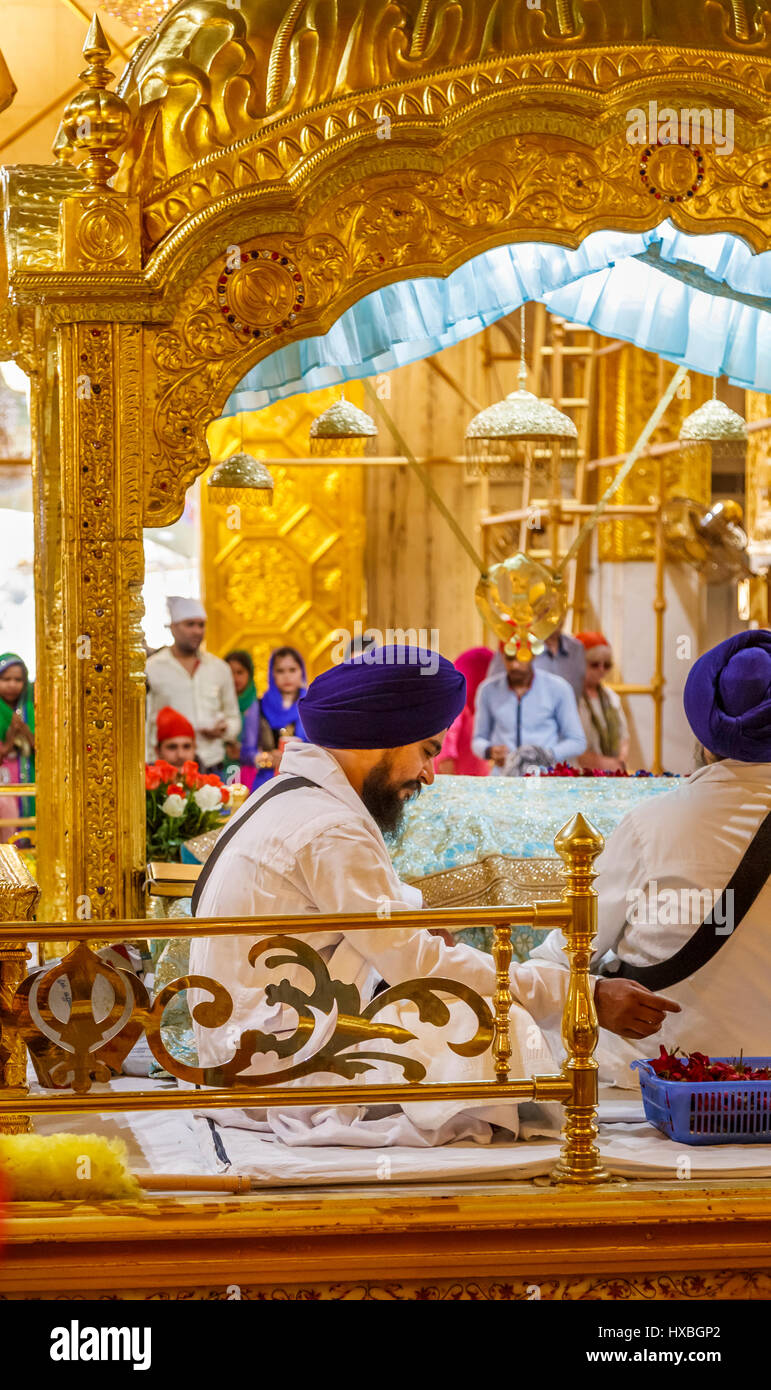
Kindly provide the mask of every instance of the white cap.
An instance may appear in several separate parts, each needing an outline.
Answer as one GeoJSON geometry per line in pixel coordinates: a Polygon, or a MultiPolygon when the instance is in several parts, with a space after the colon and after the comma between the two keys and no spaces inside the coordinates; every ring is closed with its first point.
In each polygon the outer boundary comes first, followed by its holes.
{"type": "Polygon", "coordinates": [[[169,596],[167,600],[168,606],[170,623],[196,619],[206,620],[206,612],[200,600],[181,596],[169,596]]]}

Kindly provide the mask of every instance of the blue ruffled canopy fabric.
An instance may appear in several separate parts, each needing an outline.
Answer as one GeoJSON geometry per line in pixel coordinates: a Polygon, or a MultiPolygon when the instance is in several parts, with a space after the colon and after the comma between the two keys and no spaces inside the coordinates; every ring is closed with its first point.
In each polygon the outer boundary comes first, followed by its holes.
{"type": "Polygon", "coordinates": [[[280,349],[252,369],[230,396],[222,415],[257,409],[294,394],[386,372],[442,350],[502,318],[528,300],[542,301],[551,312],[610,337],[626,340],[700,373],[727,375],[735,385],[771,392],[771,252],[753,254],[744,242],[730,234],[688,235],[666,223],[646,233],[593,232],[574,252],[551,244],[525,243],[483,252],[444,279],[428,278],[403,281],[374,292],[347,310],[324,336],[300,341],[280,349]]]}

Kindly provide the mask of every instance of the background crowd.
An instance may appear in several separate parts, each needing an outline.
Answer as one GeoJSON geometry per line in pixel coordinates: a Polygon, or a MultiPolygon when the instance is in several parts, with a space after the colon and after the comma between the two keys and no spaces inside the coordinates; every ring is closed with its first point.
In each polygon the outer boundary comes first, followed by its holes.
{"type": "Polygon", "coordinates": [[[206,626],[206,613],[199,601],[173,596],[168,600],[172,643],[149,656],[147,663],[147,758],[150,763],[156,757],[179,769],[192,758],[204,773],[216,775],[226,781],[241,781],[251,789],[273,775],[278,766],[284,741],[291,736],[306,741],[297,706],[308,685],[303,657],[291,646],[280,646],[270,655],[267,687],[261,694],[256,688],[253,659],[247,650],[232,650],[224,660],[202,650],[206,626]]]}
{"type": "MultiPolygon", "coordinates": [[[[454,664],[467,680],[467,704],[450,729],[436,764],[437,773],[467,775],[518,775],[566,760],[583,769],[624,771],[630,738],[618,696],[604,683],[614,663],[611,648],[600,632],[585,632],[573,637],[559,631],[545,644],[543,652],[527,663],[480,645],[461,653],[454,664]]],[[[194,760],[202,773],[255,788],[274,775],[287,737],[306,739],[297,704],[308,686],[303,656],[291,646],[280,646],[270,654],[267,688],[257,690],[253,659],[246,649],[231,650],[224,660],[203,650],[207,616],[200,601],[175,596],[169,599],[171,643],[148,657],[147,762],[161,759],[177,769],[194,760]]],[[[3,794],[2,787],[35,781],[34,689],[24,659],[14,652],[0,654],[0,822],[34,816],[34,798],[3,794]]],[[[0,841],[6,841],[16,832],[13,824],[0,825],[0,841]]]]}
{"type": "MultiPolygon", "coordinates": [[[[614,662],[610,646],[600,632],[584,632],[572,637],[560,630],[547,640],[541,653],[528,661],[480,646],[464,651],[454,663],[467,681],[467,704],[449,731],[435,768],[439,773],[467,775],[520,775],[568,760],[581,769],[623,772],[630,742],[619,698],[604,682],[614,662]]],[[[297,705],[308,684],[302,655],[291,646],[281,646],[270,654],[267,689],[258,692],[251,653],[242,649],[231,650],[223,660],[201,650],[207,621],[204,608],[197,600],[174,597],[169,599],[172,643],[148,658],[148,761],[157,756],[177,768],[193,757],[202,771],[255,788],[276,772],[284,741],[291,736],[307,741],[297,705]]]]}

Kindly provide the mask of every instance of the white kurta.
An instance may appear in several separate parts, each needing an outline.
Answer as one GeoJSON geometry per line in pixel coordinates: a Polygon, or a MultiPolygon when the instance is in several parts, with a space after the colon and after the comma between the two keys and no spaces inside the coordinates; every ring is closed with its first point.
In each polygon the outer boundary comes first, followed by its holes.
{"type": "Polygon", "coordinates": [[[209,653],[201,652],[197,666],[192,676],[168,647],[161,649],[148,659],[146,667],[148,690],[147,725],[147,758],[152,762],[157,755],[157,716],[160,709],[168,705],[191,722],[195,731],[195,755],[204,769],[221,764],[225,755],[225,742],[237,740],[241,729],[241,718],[231,670],[226,662],[209,653]],[[226,721],[225,734],[219,738],[210,738],[201,731],[214,726],[221,717],[226,721]]]}
{"type": "MultiPolygon", "coordinates": [[[[198,916],[300,915],[321,912],[379,912],[382,916],[421,907],[421,893],[397,878],[381,832],[331,754],[313,745],[290,741],[281,764],[281,774],[304,775],[320,787],[295,789],[275,798],[255,814],[225,848],[201,894],[198,916]]],[[[356,985],[364,1006],[382,979],[391,984],[440,975],[462,982],[490,1001],[496,988],[493,958],[461,942],[452,948],[426,930],[392,928],[372,931],[331,931],[304,938],[324,958],[332,979],[356,985]]],[[[195,1026],[199,1056],[204,1067],[224,1062],[234,1054],[234,1042],[247,1027],[273,1033],[292,1033],[297,1023],[293,1009],[267,1003],[264,987],[285,977],[306,990],[311,982],[302,966],[267,970],[264,956],[249,966],[248,955],[253,937],[196,939],[191,949],[190,972],[220,980],[232,994],[234,1010],[227,1024],[212,1030],[195,1026]]],[[[558,1025],[566,990],[566,973],[558,964],[539,967],[512,965],[512,990],[523,1006],[512,1008],[512,1076],[558,1071],[533,1016],[546,1025],[558,1025]]],[[[412,1003],[393,1005],[382,1016],[417,1033],[417,1042],[404,1045],[404,1052],[424,1062],[428,1081],[469,1080],[493,1076],[491,1053],[468,1059],[449,1051],[448,1040],[469,1040],[477,1026],[467,1005],[445,996],[452,1017],[444,1029],[421,1024],[412,1003]]],[[[430,1103],[405,1106],[412,1128],[433,1143],[480,1128],[478,1119],[467,1121],[470,1109],[479,1115],[481,1102],[467,1106],[430,1103]],[[461,1132],[452,1121],[466,1111],[461,1132]]],[[[401,1068],[382,1063],[359,1081],[402,1081],[401,1068]]],[[[517,1132],[517,1106],[508,1104],[484,1116],[517,1132]]],[[[255,1055],[250,1071],[281,1069],[275,1054],[255,1055]]],[[[310,1122],[306,1111],[282,1117],[306,1136],[310,1122]]],[[[369,1045],[380,1053],[400,1050],[379,1039],[369,1045]]],[[[310,1084],[334,1084],[335,1077],[316,1074],[310,1084]]],[[[388,1142],[412,1142],[402,1133],[388,1142]]],[[[191,1006],[205,996],[191,991],[191,1006]]],[[[351,1119],[360,1122],[360,1110],[351,1119]]]]}
{"type": "MultiPolygon", "coordinates": [[[[771,765],[728,760],[699,769],[677,790],[636,807],[621,821],[598,860],[599,924],[595,964],[608,952],[637,966],[666,961],[688,941],[731,878],[749,842],[771,807],[771,765]],[[709,890],[710,899],[697,900],[702,890],[709,890]]],[[[628,1060],[657,1055],[659,1044],[718,1055],[771,1055],[771,878],[742,922],[728,937],[715,957],[688,979],[662,992],[682,1005],[682,1013],[667,1015],[660,1033],[634,1045],[603,1033],[600,1054],[604,1073],[625,1085],[635,1084],[628,1072],[628,1060]]],[[[530,957],[537,963],[563,960],[559,935],[552,932],[530,957]]]]}

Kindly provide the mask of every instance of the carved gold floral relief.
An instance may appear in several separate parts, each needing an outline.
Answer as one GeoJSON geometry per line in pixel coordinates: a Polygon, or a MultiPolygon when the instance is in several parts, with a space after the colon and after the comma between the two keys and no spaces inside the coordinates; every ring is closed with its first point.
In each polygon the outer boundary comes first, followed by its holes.
{"type": "MultiPolygon", "coordinates": [[[[768,27],[750,0],[699,0],[676,4],[655,0],[544,0],[536,7],[503,0],[411,0],[344,0],[332,7],[322,0],[247,0],[225,10],[218,0],[197,0],[193,26],[189,6],[177,6],[138,48],[119,87],[134,117],[133,133],[121,163],[118,187],[145,195],[154,185],[223,148],[248,142],[256,127],[278,126],[280,142],[257,155],[262,179],[277,175],[293,146],[303,156],[365,119],[381,115],[436,114],[472,99],[488,85],[543,82],[581,84],[601,90],[644,69],[654,48],[659,67],[699,65],[705,49],[716,48],[731,55],[730,71],[755,64],[755,80],[762,82],[770,51],[768,27]],[[312,111],[297,130],[290,119],[312,111]],[[346,107],[333,109],[342,96],[346,107]]],[[[240,162],[240,178],[250,182],[256,170],[247,154],[240,162]]],[[[238,162],[229,176],[234,187],[240,179],[238,162]]]]}

